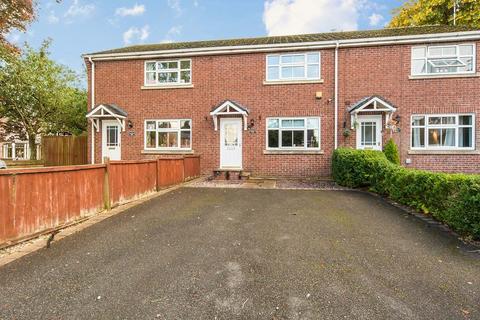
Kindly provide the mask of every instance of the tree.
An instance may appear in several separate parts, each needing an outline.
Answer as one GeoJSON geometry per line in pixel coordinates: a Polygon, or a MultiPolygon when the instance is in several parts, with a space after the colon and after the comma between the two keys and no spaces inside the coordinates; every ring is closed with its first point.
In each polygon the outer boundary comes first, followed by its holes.
{"type": "Polygon", "coordinates": [[[31,0],[2,0],[0,4],[0,45],[9,49],[9,50],[16,49],[14,46],[7,41],[6,36],[11,30],[16,29],[20,31],[26,31],[26,27],[34,20],[35,16],[35,3],[31,0]]]}
{"type": "Polygon", "coordinates": [[[394,16],[389,25],[391,27],[417,26],[422,25],[454,25],[454,3],[457,1],[456,21],[456,25],[480,28],[480,0],[409,0],[399,8],[394,11],[394,16]]]}
{"type": "Polygon", "coordinates": [[[31,159],[36,159],[36,153],[35,140],[38,135],[47,134],[53,134],[65,132],[78,133],[85,130],[86,126],[85,116],[87,108],[86,93],[80,87],[79,77],[73,71],[62,65],[56,63],[50,59],[48,49],[50,42],[46,40],[38,51],[26,45],[22,54],[15,54],[4,48],[0,50],[0,118],[8,119],[5,125],[9,133],[13,133],[20,139],[29,139],[31,159]]]}

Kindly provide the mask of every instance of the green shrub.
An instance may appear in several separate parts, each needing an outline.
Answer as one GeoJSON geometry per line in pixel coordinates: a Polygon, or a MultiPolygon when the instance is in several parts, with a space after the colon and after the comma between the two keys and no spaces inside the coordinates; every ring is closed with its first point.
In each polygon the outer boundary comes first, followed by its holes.
{"type": "Polygon", "coordinates": [[[410,206],[432,216],[445,223],[458,232],[464,235],[468,235],[476,239],[480,239],[480,175],[474,175],[438,173],[404,168],[389,161],[383,153],[377,151],[357,150],[342,148],[335,150],[333,157],[332,172],[334,180],[341,185],[351,187],[369,187],[371,191],[390,197],[394,201],[410,206]]]}
{"type": "Polygon", "coordinates": [[[387,143],[384,148],[384,151],[383,151],[387,159],[391,162],[395,164],[400,165],[400,158],[398,148],[393,139],[389,139],[387,143]]]}

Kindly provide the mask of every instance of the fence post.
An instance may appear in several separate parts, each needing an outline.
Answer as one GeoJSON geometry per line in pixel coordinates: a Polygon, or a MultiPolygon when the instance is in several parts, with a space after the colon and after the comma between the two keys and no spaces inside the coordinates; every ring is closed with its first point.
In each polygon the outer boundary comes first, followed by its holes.
{"type": "Polygon", "coordinates": [[[104,188],[103,192],[104,200],[104,208],[108,210],[112,209],[111,208],[110,189],[110,176],[109,178],[110,172],[110,161],[109,157],[104,157],[105,170],[104,179],[104,188]]]}
{"type": "Polygon", "coordinates": [[[156,160],[156,190],[157,192],[160,191],[159,173],[160,171],[160,160],[158,157],[156,160]]]}
{"type": "Polygon", "coordinates": [[[185,173],[186,169],[185,162],[186,156],[184,155],[182,156],[183,170],[183,182],[187,181],[186,180],[186,171],[185,173]]]}

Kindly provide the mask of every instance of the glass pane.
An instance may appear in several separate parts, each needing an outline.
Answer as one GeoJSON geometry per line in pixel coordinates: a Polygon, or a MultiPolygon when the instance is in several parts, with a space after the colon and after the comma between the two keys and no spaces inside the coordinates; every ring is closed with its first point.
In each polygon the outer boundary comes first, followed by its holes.
{"type": "Polygon", "coordinates": [[[282,120],[281,123],[282,127],[292,127],[293,125],[293,120],[282,120]]]}
{"type": "Polygon", "coordinates": [[[157,64],[158,68],[159,69],[168,69],[168,63],[166,62],[160,62],[157,64]]]}
{"type": "Polygon", "coordinates": [[[319,63],[319,53],[311,53],[307,55],[307,63],[319,63]]]}
{"type": "Polygon", "coordinates": [[[155,71],[156,67],[156,63],[154,62],[148,62],[150,63],[146,63],[146,70],[149,71],[155,71]]]}
{"type": "Polygon", "coordinates": [[[319,119],[315,118],[310,118],[306,120],[308,121],[307,122],[308,128],[319,128],[319,119]]]}
{"type": "Polygon", "coordinates": [[[155,84],[156,82],[156,73],[154,72],[147,72],[146,75],[146,83],[149,84],[155,84]]]}
{"type": "Polygon", "coordinates": [[[293,76],[293,67],[282,67],[281,70],[281,77],[287,79],[292,78],[293,76]]]}
{"type": "Polygon", "coordinates": [[[190,148],[191,144],[191,132],[189,131],[182,131],[181,134],[181,148],[190,148]]]}
{"type": "Polygon", "coordinates": [[[170,121],[160,121],[158,127],[161,128],[172,128],[172,122],[170,121]]]}
{"type": "Polygon", "coordinates": [[[426,67],[425,60],[423,59],[421,60],[413,60],[412,63],[412,73],[415,74],[421,74],[426,72],[426,67]]]}
{"type": "Polygon", "coordinates": [[[158,73],[158,81],[161,83],[167,83],[168,81],[168,77],[169,73],[158,73]]]}
{"type": "Polygon", "coordinates": [[[190,83],[191,81],[191,71],[181,71],[181,81],[179,82],[184,83],[190,83]]]}
{"type": "Polygon", "coordinates": [[[298,67],[293,67],[292,70],[294,79],[295,78],[301,78],[305,77],[305,68],[304,66],[300,66],[298,67]]]}
{"type": "Polygon", "coordinates": [[[305,125],[305,121],[302,119],[296,119],[294,120],[293,121],[293,126],[298,128],[299,127],[304,127],[305,125]]]}
{"type": "Polygon", "coordinates": [[[282,147],[292,147],[293,145],[293,138],[292,140],[293,131],[282,131],[282,147]]]}
{"type": "Polygon", "coordinates": [[[424,58],[426,55],[426,48],[424,47],[415,47],[413,48],[412,49],[412,58],[424,58]]]}
{"type": "Polygon", "coordinates": [[[428,132],[428,145],[431,146],[440,146],[441,136],[441,129],[429,129],[428,132]]]}
{"type": "Polygon", "coordinates": [[[310,148],[318,148],[319,146],[319,130],[314,130],[311,129],[307,130],[307,147],[310,148]]]}
{"type": "Polygon", "coordinates": [[[156,128],[156,122],[154,121],[147,121],[146,124],[146,130],[155,130],[156,128]]]}
{"type": "Polygon", "coordinates": [[[293,56],[292,60],[293,60],[292,62],[297,64],[302,63],[306,62],[305,61],[305,56],[303,55],[296,55],[294,56],[293,56]]]}
{"type": "Polygon", "coordinates": [[[168,133],[166,132],[159,132],[158,135],[158,147],[164,148],[167,147],[167,143],[168,133]]]}
{"type": "Polygon", "coordinates": [[[376,141],[376,124],[373,122],[362,122],[362,145],[366,145],[368,146],[375,145],[376,141]]]}
{"type": "Polygon", "coordinates": [[[182,120],[180,126],[181,124],[181,129],[189,129],[191,128],[190,121],[191,120],[182,120]]]}
{"type": "Polygon", "coordinates": [[[448,129],[442,129],[442,146],[454,147],[455,145],[455,130],[454,128],[450,128],[448,129]]]}
{"type": "Polygon", "coordinates": [[[269,66],[274,65],[278,65],[279,63],[279,56],[277,55],[273,56],[268,56],[267,58],[267,62],[269,66]]]}
{"type": "Polygon", "coordinates": [[[463,56],[464,55],[473,55],[473,45],[460,45],[459,48],[459,54],[463,56]]]}
{"type": "Polygon", "coordinates": [[[106,139],[107,137],[106,145],[109,146],[118,146],[118,126],[107,126],[106,129],[106,139]]]}
{"type": "Polygon", "coordinates": [[[190,60],[182,60],[181,63],[181,69],[190,69],[190,60]]]}
{"type": "Polygon", "coordinates": [[[268,122],[268,128],[278,128],[279,126],[279,120],[277,119],[269,119],[268,122]]]}
{"type": "Polygon", "coordinates": [[[442,48],[440,47],[429,47],[428,50],[429,55],[432,56],[440,56],[442,53],[442,48]]]}
{"type": "Polygon", "coordinates": [[[268,147],[271,148],[278,148],[279,146],[279,131],[277,130],[268,130],[268,147]]]}
{"type": "Polygon", "coordinates": [[[270,67],[268,68],[268,72],[267,79],[270,80],[278,80],[279,78],[279,67],[270,67]]]}
{"type": "Polygon", "coordinates": [[[293,143],[294,147],[304,147],[304,132],[303,130],[301,131],[294,131],[293,134],[293,143]]]}
{"type": "Polygon", "coordinates": [[[469,57],[464,57],[459,59],[465,66],[457,68],[458,72],[468,72],[473,70],[473,58],[469,57]]]}
{"type": "Polygon", "coordinates": [[[154,131],[150,131],[146,132],[146,147],[149,148],[155,148],[156,146],[155,141],[156,143],[156,132],[154,131]]]}
{"type": "Polygon", "coordinates": [[[412,117],[412,125],[415,126],[424,126],[425,124],[425,117],[423,116],[414,116],[416,117],[412,117]]]}
{"type": "Polygon", "coordinates": [[[423,128],[413,128],[412,133],[412,147],[420,148],[425,146],[425,129],[423,128]]]}
{"type": "Polygon", "coordinates": [[[173,83],[178,82],[178,72],[172,72],[168,73],[168,80],[167,80],[168,82],[173,83]]]}
{"type": "Polygon", "coordinates": [[[440,125],[441,123],[441,117],[429,117],[429,122],[428,120],[429,125],[440,125]]]}
{"type": "Polygon", "coordinates": [[[445,56],[455,56],[456,54],[456,47],[452,46],[454,47],[443,47],[442,51],[442,55],[445,56]]]}
{"type": "Polygon", "coordinates": [[[15,152],[16,158],[24,159],[26,157],[25,152],[25,145],[23,144],[16,144],[15,147],[15,152]]]}
{"type": "Polygon", "coordinates": [[[458,147],[469,148],[471,148],[473,145],[473,136],[472,131],[474,130],[470,127],[466,127],[462,128],[459,128],[458,134],[459,132],[458,143],[458,147]]]}
{"type": "Polygon", "coordinates": [[[459,116],[459,124],[462,125],[472,125],[472,120],[473,116],[469,115],[465,115],[463,116],[459,116]]]}
{"type": "Polygon", "coordinates": [[[307,70],[307,78],[312,79],[318,79],[320,78],[319,65],[308,65],[307,70]]]}
{"type": "Polygon", "coordinates": [[[448,116],[450,117],[442,117],[442,124],[455,124],[456,122],[456,117],[448,116]]]}
{"type": "Polygon", "coordinates": [[[172,147],[173,148],[178,147],[178,133],[176,132],[168,132],[168,147],[172,147]]]}
{"type": "Polygon", "coordinates": [[[225,146],[237,146],[239,142],[238,138],[238,134],[237,125],[235,124],[230,124],[226,123],[225,125],[224,123],[224,142],[225,146]]]}
{"type": "Polygon", "coordinates": [[[282,56],[281,57],[281,63],[292,63],[293,61],[293,56],[289,55],[284,55],[282,56]]]}
{"type": "Polygon", "coordinates": [[[168,62],[168,68],[171,69],[177,69],[178,67],[178,62],[176,61],[172,61],[174,62],[168,62]]]}

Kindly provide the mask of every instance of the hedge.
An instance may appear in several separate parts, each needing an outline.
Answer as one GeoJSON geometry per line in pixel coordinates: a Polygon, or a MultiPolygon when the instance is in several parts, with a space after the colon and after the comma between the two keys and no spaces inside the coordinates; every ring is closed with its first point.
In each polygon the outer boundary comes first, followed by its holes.
{"type": "Polygon", "coordinates": [[[452,174],[431,172],[420,170],[408,169],[390,162],[382,152],[370,150],[356,150],[345,148],[339,148],[333,153],[332,172],[334,180],[340,185],[354,188],[367,187],[372,191],[390,198],[399,203],[410,206],[427,214],[431,214],[436,219],[443,222],[459,233],[480,240],[480,175],[452,174]]]}

